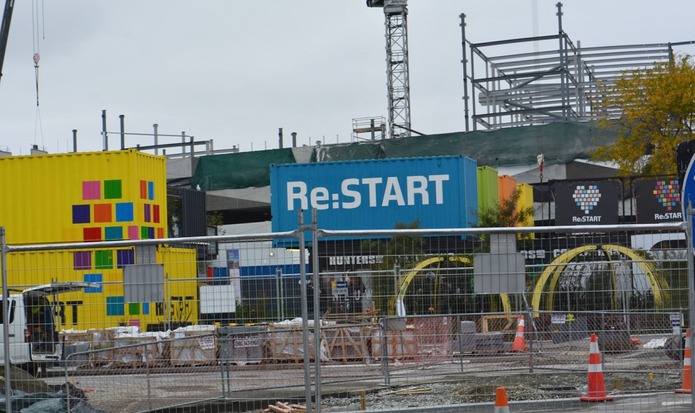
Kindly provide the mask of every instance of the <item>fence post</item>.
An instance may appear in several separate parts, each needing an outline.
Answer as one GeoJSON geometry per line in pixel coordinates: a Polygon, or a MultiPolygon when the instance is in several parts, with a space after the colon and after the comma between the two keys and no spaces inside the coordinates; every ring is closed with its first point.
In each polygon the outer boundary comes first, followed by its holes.
{"type": "Polygon", "coordinates": [[[387,332],[386,324],[387,320],[382,318],[379,323],[379,328],[381,329],[381,333],[382,351],[381,350],[382,358],[382,370],[384,378],[384,382],[386,386],[390,386],[390,378],[388,364],[388,341],[386,336],[387,332]]]}
{"type": "Polygon", "coordinates": [[[282,308],[283,305],[282,300],[282,286],[281,288],[282,283],[281,279],[282,271],[278,266],[276,269],[276,309],[277,313],[278,321],[283,321],[282,308]]]}
{"type": "Polygon", "coordinates": [[[301,304],[303,343],[304,380],[305,382],[305,401],[307,411],[312,412],[311,380],[310,363],[310,357],[308,321],[306,267],[305,244],[303,214],[304,210],[300,209],[298,213],[298,231],[300,271],[300,282],[301,304]]]}
{"type": "Polygon", "coordinates": [[[64,365],[63,363],[64,369],[65,382],[66,390],[66,395],[67,413],[71,413],[72,409],[71,408],[71,400],[70,395],[69,380],[68,365],[68,361],[71,356],[72,355],[68,355],[64,361],[64,365]]]}
{"type": "MultiPolygon", "coordinates": [[[[693,225],[695,217],[695,212],[690,201],[688,201],[686,213],[687,217],[685,228],[686,238],[688,241],[687,264],[689,277],[687,277],[688,283],[689,320],[688,321],[688,326],[691,332],[695,330],[692,326],[695,326],[695,283],[693,279],[695,272],[694,256],[695,252],[695,241],[693,238],[693,225]]],[[[690,340],[691,350],[691,355],[695,345],[695,340],[690,340]]],[[[695,392],[692,393],[691,402],[694,407],[695,405],[695,392]]]]}
{"type": "Polygon", "coordinates": [[[455,330],[456,332],[458,345],[460,366],[460,371],[462,372],[464,371],[463,354],[462,340],[461,321],[460,316],[458,313],[456,316],[456,326],[455,330]]]}
{"type": "Polygon", "coordinates": [[[315,369],[315,409],[316,413],[321,413],[321,320],[320,297],[320,291],[321,287],[319,266],[318,253],[317,208],[312,208],[312,222],[311,226],[312,238],[312,263],[314,286],[313,284],[314,318],[315,369]]]}
{"type": "Polygon", "coordinates": [[[144,353],[146,373],[147,390],[148,404],[150,411],[154,410],[153,409],[152,403],[151,380],[149,363],[148,352],[148,344],[145,344],[144,349],[144,353]]]}
{"type": "MultiPolygon", "coordinates": [[[[5,412],[12,413],[12,404],[11,399],[12,393],[11,384],[11,380],[7,379],[11,377],[10,372],[10,363],[9,328],[3,328],[3,342],[6,344],[3,346],[4,368],[5,384],[4,388],[5,396],[5,412]]],[[[0,256],[1,266],[2,288],[2,305],[4,310],[8,309],[9,292],[7,282],[7,266],[6,262],[7,254],[6,238],[4,226],[0,226],[0,256]]],[[[8,311],[2,311],[2,321],[4,326],[8,326],[8,311]]]]}

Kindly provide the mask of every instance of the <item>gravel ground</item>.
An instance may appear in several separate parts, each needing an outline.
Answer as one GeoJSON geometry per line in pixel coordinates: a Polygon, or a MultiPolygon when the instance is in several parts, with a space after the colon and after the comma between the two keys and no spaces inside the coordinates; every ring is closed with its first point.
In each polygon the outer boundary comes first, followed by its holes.
{"type": "MultiPolygon", "coordinates": [[[[562,399],[578,397],[587,391],[587,373],[570,373],[552,374],[540,372],[531,374],[504,375],[500,377],[470,376],[454,381],[429,383],[414,386],[396,387],[365,393],[364,398],[364,405],[367,411],[373,411],[414,407],[427,407],[474,403],[494,403],[496,388],[502,386],[506,388],[509,401],[562,399]]],[[[619,374],[606,374],[604,380],[607,393],[611,394],[637,392],[642,393],[647,391],[672,390],[680,388],[681,384],[679,375],[650,375],[646,373],[634,373],[626,372],[619,374]]],[[[351,412],[360,411],[362,402],[360,393],[344,397],[322,397],[322,412],[351,412]]],[[[254,410],[251,412],[262,412],[265,410],[254,410]]]]}

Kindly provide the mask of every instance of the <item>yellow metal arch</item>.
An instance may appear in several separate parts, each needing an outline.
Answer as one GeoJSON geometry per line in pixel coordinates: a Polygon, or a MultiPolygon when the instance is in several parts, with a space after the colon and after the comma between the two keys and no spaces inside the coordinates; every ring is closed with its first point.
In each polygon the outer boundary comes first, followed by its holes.
{"type": "Polygon", "coordinates": [[[660,308],[663,305],[666,293],[665,282],[658,273],[656,267],[650,262],[645,261],[643,256],[638,255],[633,249],[618,245],[612,245],[603,245],[602,248],[607,251],[617,251],[631,258],[643,271],[649,283],[654,295],[655,305],[660,308]]]}
{"type": "MultiPolygon", "coordinates": [[[[394,310],[395,315],[395,306],[397,302],[403,302],[408,288],[413,279],[419,272],[433,264],[442,262],[446,260],[453,262],[457,261],[472,266],[472,262],[471,259],[465,256],[460,256],[451,255],[447,256],[442,256],[432,257],[419,262],[403,276],[399,279],[399,289],[397,297],[393,301],[391,306],[394,310]]],[[[511,312],[511,304],[508,294],[500,294],[500,299],[501,299],[504,312],[511,312]]]]}
{"type": "MultiPolygon", "coordinates": [[[[552,274],[554,274],[552,284],[550,285],[555,286],[559,277],[571,260],[578,255],[584,252],[594,250],[598,247],[594,245],[588,245],[568,251],[562,254],[551,263],[543,272],[536,283],[534,290],[532,301],[532,309],[540,309],[540,303],[543,290],[545,285],[552,274]]],[[[549,301],[547,301],[548,308],[552,308],[552,296],[549,301]]],[[[537,312],[534,316],[538,316],[537,312]]]]}
{"type": "MultiPolygon", "coordinates": [[[[545,302],[545,309],[552,310],[552,304],[557,284],[560,276],[570,262],[577,256],[585,252],[598,249],[597,245],[587,245],[566,252],[554,260],[543,272],[534,286],[534,291],[532,301],[533,309],[540,309],[542,294],[549,279],[551,280],[545,302]]],[[[656,306],[661,307],[664,303],[667,289],[666,282],[657,272],[656,268],[652,263],[647,262],[632,249],[618,245],[606,244],[608,245],[601,245],[601,249],[605,252],[610,261],[610,251],[616,251],[632,259],[640,268],[644,273],[653,292],[656,306]]],[[[613,285],[615,285],[615,274],[612,274],[613,280],[613,285]]]]}

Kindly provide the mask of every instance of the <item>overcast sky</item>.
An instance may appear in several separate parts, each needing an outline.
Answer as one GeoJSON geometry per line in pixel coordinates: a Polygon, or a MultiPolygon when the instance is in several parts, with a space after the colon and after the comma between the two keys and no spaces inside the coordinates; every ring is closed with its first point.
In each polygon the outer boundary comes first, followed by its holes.
{"type": "MultiPolygon", "coordinates": [[[[72,129],[78,129],[78,151],[102,150],[101,113],[106,110],[108,131],[119,132],[119,115],[124,115],[127,133],[153,133],[153,124],[159,124],[159,133],[178,135],[183,131],[199,140],[213,140],[215,150],[237,146],[243,151],[278,148],[278,128],[284,128],[286,146],[290,146],[290,132],[298,132],[298,144],[350,142],[353,117],[387,116],[384,11],[366,7],[364,0],[268,0],[264,1],[198,0],[16,0],[0,88],[0,150],[10,150],[14,155],[27,154],[33,144],[52,153],[72,151],[72,129]],[[36,106],[35,74],[32,56],[39,51],[39,110],[36,106]]],[[[408,21],[412,128],[427,134],[462,131],[464,126],[460,14],[465,12],[467,38],[471,43],[557,33],[556,0],[410,0],[408,21]]],[[[585,47],[695,40],[693,0],[644,1],[640,0],[565,0],[563,26],[571,39],[585,47]]],[[[126,145],[151,144],[153,138],[128,136],[126,145]]],[[[120,136],[110,134],[109,149],[120,148],[120,136]]],[[[160,142],[180,142],[180,138],[160,138],[160,142]]]]}

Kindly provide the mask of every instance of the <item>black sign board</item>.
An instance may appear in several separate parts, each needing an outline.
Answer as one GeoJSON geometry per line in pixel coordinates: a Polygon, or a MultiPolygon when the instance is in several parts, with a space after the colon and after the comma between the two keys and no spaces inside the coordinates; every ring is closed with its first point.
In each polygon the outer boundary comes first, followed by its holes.
{"type": "Polygon", "coordinates": [[[679,182],[683,182],[684,176],[692,158],[695,153],[695,140],[690,140],[683,142],[679,143],[676,148],[676,162],[678,178],[679,182]]]}
{"type": "Polygon", "coordinates": [[[620,184],[615,181],[586,181],[584,182],[556,182],[554,186],[555,198],[555,225],[591,225],[618,224],[618,201],[621,190],[620,184]]]}
{"type": "Polygon", "coordinates": [[[633,182],[633,186],[636,203],[636,207],[637,223],[654,223],[678,221],[682,221],[681,194],[681,190],[679,180],[674,177],[669,178],[662,178],[639,180],[633,182]]]}

